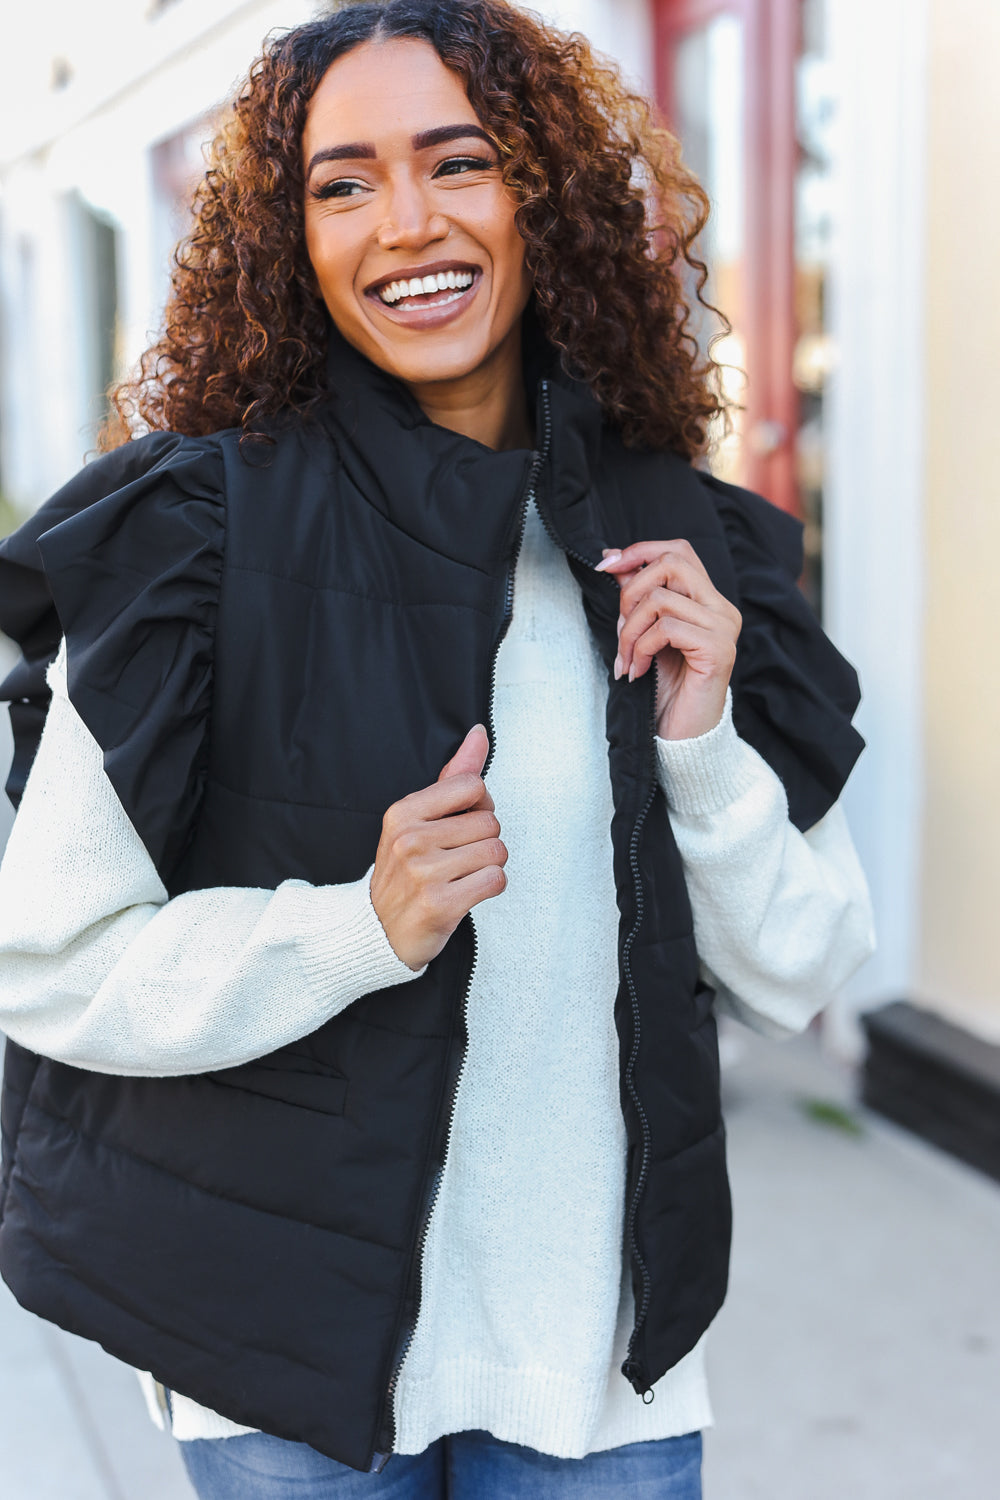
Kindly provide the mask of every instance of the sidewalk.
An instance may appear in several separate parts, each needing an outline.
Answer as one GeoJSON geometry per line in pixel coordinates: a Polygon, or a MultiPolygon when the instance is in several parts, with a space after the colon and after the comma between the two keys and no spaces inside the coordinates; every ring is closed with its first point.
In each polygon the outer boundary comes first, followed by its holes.
{"type": "MultiPolygon", "coordinates": [[[[735,1206],[734,1261],[729,1299],[715,1325],[709,1363],[718,1425],[706,1435],[705,1500],[985,1500],[997,1493],[1000,1464],[1000,1190],[995,1184],[852,1104],[852,1075],[819,1052],[812,1036],[774,1045],[737,1028],[726,1034],[725,1094],[735,1206]],[[810,1116],[800,1099],[844,1105],[861,1124],[860,1136],[810,1116]]],[[[5,1290],[0,1293],[0,1495],[5,1500],[192,1500],[173,1442],[152,1427],[132,1376],[94,1346],[72,1338],[20,1311],[5,1290]]]]}
{"type": "Polygon", "coordinates": [[[811,1034],[784,1044],[767,1043],[741,1028],[731,1034],[743,1054],[725,1070],[724,1091],[735,1207],[734,1252],[729,1297],[716,1322],[709,1366],[717,1426],[706,1437],[705,1500],[983,1500],[1000,1493],[1000,1186],[853,1102],[854,1075],[820,1053],[811,1034]],[[808,1117],[801,1098],[837,1102],[847,1107],[863,1128],[859,1137],[808,1117]]]}

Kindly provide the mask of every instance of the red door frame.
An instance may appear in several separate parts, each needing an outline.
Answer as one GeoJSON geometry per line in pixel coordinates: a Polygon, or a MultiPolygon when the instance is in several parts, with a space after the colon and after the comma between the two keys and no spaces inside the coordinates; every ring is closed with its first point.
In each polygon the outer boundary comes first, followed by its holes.
{"type": "Polygon", "coordinates": [[[749,381],[745,427],[747,438],[746,483],[788,511],[799,513],[794,446],[798,415],[798,396],[791,379],[796,332],[794,297],[794,186],[797,158],[795,123],[795,66],[800,44],[800,0],[653,0],[656,90],[658,102],[669,123],[673,117],[673,57],[683,36],[721,14],[737,15],[743,22],[745,71],[747,306],[747,358],[749,381]],[[767,434],[781,434],[769,452],[760,440],[767,434]]]}

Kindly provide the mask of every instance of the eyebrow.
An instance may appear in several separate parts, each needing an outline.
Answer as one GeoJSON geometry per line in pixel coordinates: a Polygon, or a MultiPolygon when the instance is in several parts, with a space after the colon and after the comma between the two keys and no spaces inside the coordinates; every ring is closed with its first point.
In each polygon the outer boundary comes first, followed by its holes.
{"type": "MultiPolygon", "coordinates": [[[[465,123],[438,127],[419,133],[412,137],[412,145],[416,151],[462,139],[481,139],[495,150],[495,143],[484,129],[475,124],[465,123]]],[[[372,142],[353,142],[321,149],[314,154],[310,160],[307,171],[307,177],[316,166],[325,162],[377,158],[377,150],[372,142]]]]}

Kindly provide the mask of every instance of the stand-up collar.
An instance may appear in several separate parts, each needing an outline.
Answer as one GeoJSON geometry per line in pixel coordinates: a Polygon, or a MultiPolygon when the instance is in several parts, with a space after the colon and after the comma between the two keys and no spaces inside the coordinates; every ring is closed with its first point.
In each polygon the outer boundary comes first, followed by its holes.
{"type": "Polygon", "coordinates": [[[332,330],[327,363],[329,394],[324,414],[346,474],[367,502],[376,506],[396,527],[444,556],[491,573],[508,546],[520,499],[528,482],[534,454],[524,449],[497,452],[472,439],[431,422],[404,384],[381,370],[332,330]]]}
{"type": "MultiPolygon", "coordinates": [[[[400,528],[441,553],[491,572],[510,537],[536,454],[524,449],[497,452],[473,439],[432,423],[402,382],[378,368],[331,327],[327,364],[328,396],[326,415],[344,467],[362,494],[400,528]]],[[[565,517],[574,549],[599,561],[602,533],[591,504],[604,423],[600,406],[587,389],[560,371],[558,358],[529,317],[526,321],[524,364],[528,392],[535,405],[537,450],[547,459],[539,474],[553,517],[565,517]]]]}

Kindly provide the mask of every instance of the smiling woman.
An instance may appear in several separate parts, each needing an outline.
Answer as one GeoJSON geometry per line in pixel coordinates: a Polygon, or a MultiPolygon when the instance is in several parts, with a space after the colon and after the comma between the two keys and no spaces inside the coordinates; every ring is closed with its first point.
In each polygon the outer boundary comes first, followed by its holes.
{"type": "MultiPolygon", "coordinates": [[[[531,317],[573,372],[593,390],[628,442],[669,448],[690,457],[704,451],[709,420],[720,411],[720,397],[688,326],[688,289],[702,285],[705,271],[692,249],[708,213],[707,197],[680,160],[678,144],[610,66],[596,59],[582,36],[561,34],[506,3],[436,6],[428,0],[399,0],[387,5],[351,5],[333,18],[300,28],[272,42],[255,65],[219,138],[194,205],[195,230],[179,248],[162,337],[145,353],[139,373],[112,392],[117,417],[104,434],[105,447],[128,439],[139,425],[203,435],[234,424],[251,433],[278,412],[309,412],[327,390],[325,310],[307,236],[348,197],[382,215],[390,186],[405,220],[387,231],[411,236],[418,181],[423,212],[451,214],[454,195],[487,203],[494,233],[501,204],[510,213],[530,288],[531,317]],[[322,170],[344,182],[318,202],[304,179],[322,170]],[[437,132],[470,127],[461,158],[437,132]],[[324,152],[360,148],[361,157],[317,159],[324,152]],[[404,178],[400,149],[414,156],[404,178]],[[329,112],[335,98],[346,111],[341,119],[329,112]],[[358,90],[337,83],[337,72],[357,83],[358,90]],[[430,129],[436,135],[418,147],[413,140],[430,129]]],[[[421,255],[394,256],[403,270],[443,258],[421,242],[421,255]]],[[[464,214],[467,234],[482,206],[476,204],[464,214]]],[[[440,246],[440,218],[426,244],[440,246]]],[[[490,315],[505,317],[492,290],[490,315]]]]}
{"type": "Polygon", "coordinates": [[[837,796],[862,745],[850,724],[858,685],[797,592],[798,524],[694,466],[718,403],[689,327],[684,289],[703,274],[690,249],[706,207],[672,140],[588,47],[499,0],[395,0],[354,6],[270,41],[239,94],[197,198],[194,234],[180,247],[162,335],[117,395],[118,441],[0,546],[0,625],[25,651],[7,685],[19,741],[9,791],[21,803],[0,875],[0,1024],[6,1032],[0,1270],[26,1307],[99,1342],[140,1371],[154,1413],[171,1425],[202,1500],[382,1495],[408,1500],[700,1496],[701,1429],[710,1422],[704,1336],[725,1295],[730,1229],[715,1008],[779,1037],[802,1029],[871,948],[870,908],[837,796]]]}
{"type": "Polygon", "coordinates": [[[403,39],[364,43],[330,66],[311,101],[303,132],[306,248],[325,304],[336,327],[355,347],[408,385],[428,415],[495,448],[531,447],[531,429],[521,368],[521,320],[533,288],[524,241],[516,225],[517,195],[503,178],[501,150],[478,122],[462,80],[427,42],[403,39]]]}

